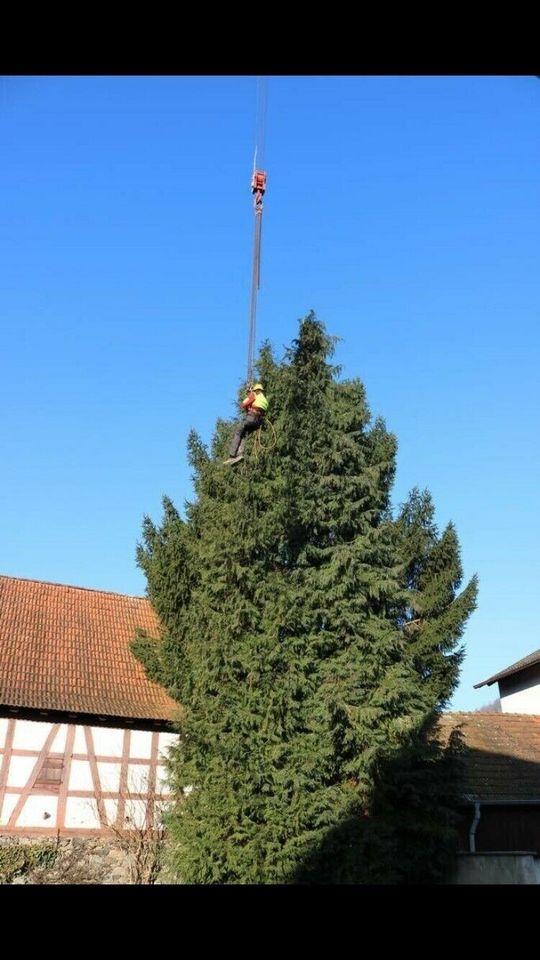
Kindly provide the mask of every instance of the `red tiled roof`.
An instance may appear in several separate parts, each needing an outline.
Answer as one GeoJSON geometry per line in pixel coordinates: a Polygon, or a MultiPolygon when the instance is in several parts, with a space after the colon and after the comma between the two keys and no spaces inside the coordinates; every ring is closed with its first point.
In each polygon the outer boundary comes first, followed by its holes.
{"type": "Polygon", "coordinates": [[[159,636],[159,623],[148,599],[58,584],[0,576],[0,705],[153,720],[170,720],[178,707],[162,688],[147,678],[141,665],[132,654],[129,645],[139,626],[153,636],[159,636]]]}
{"type": "Polygon", "coordinates": [[[540,804],[540,715],[473,712],[467,713],[448,713],[441,716],[440,727],[445,740],[455,731],[460,731],[464,748],[464,781],[462,793],[473,799],[500,803],[534,801],[540,804]]]}
{"type": "Polygon", "coordinates": [[[499,680],[519,672],[540,662],[540,649],[523,658],[512,665],[504,669],[486,680],[474,685],[474,689],[477,689],[485,685],[490,685],[499,680]]]}

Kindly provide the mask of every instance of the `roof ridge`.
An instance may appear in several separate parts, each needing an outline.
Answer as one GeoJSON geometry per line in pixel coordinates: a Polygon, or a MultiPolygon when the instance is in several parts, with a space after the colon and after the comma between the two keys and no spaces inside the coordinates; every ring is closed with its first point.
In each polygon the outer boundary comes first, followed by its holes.
{"type": "Polygon", "coordinates": [[[54,581],[50,581],[33,578],[29,578],[4,574],[0,574],[0,581],[7,580],[24,582],[61,587],[65,589],[76,590],[109,595],[124,598],[141,600],[149,602],[148,598],[144,596],[127,594],[116,591],[105,590],[96,588],[83,587],[78,585],[61,583],[54,581]]]}
{"type": "Polygon", "coordinates": [[[488,717],[492,718],[494,716],[501,717],[540,720],[540,713],[524,713],[505,711],[495,711],[491,712],[480,710],[475,710],[471,711],[447,711],[441,714],[442,717],[454,717],[458,716],[477,717],[488,717]]]}

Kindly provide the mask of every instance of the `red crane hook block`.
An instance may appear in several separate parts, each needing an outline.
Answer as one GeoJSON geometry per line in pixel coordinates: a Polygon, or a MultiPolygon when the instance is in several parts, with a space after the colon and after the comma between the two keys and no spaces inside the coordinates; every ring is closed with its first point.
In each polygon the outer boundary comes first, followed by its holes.
{"type": "Polygon", "coordinates": [[[251,185],[252,192],[255,198],[255,204],[258,205],[262,204],[262,199],[266,189],[267,174],[262,171],[256,170],[253,174],[251,185]]]}

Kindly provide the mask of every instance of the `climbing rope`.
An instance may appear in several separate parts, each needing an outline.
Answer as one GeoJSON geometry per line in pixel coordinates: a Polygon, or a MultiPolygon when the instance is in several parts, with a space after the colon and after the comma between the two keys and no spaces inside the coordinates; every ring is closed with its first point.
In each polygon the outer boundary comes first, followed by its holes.
{"type": "Polygon", "coordinates": [[[277,443],[277,435],[274,427],[268,417],[266,417],[264,423],[259,430],[256,431],[252,439],[253,459],[258,462],[259,457],[263,450],[270,450],[274,449],[277,443]],[[267,424],[272,432],[272,440],[268,443],[263,443],[262,439],[262,435],[264,428],[267,424]]]}

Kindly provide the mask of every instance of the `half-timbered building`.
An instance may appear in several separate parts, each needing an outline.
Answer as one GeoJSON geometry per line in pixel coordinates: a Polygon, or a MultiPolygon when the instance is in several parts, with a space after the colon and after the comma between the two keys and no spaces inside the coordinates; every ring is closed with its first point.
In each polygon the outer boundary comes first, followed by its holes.
{"type": "Polygon", "coordinates": [[[131,652],[130,643],[138,628],[158,637],[159,624],[148,599],[112,593],[0,575],[0,831],[1,835],[98,836],[112,829],[152,827],[168,795],[164,762],[166,751],[175,738],[172,723],[177,706],[160,687],[150,681],[131,652]]]}

